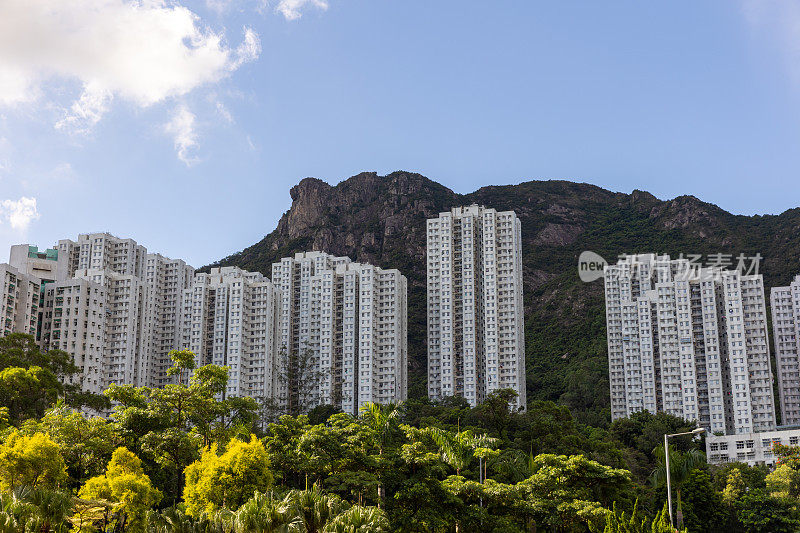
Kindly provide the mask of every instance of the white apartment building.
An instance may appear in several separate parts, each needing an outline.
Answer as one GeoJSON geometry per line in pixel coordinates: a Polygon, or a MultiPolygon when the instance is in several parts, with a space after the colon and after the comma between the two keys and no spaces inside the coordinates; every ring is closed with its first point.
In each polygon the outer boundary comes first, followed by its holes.
{"type": "Polygon", "coordinates": [[[55,348],[64,349],[73,355],[77,365],[83,368],[88,390],[101,391],[112,383],[142,386],[160,386],[171,381],[165,374],[170,362],[167,353],[178,346],[182,291],[190,285],[194,270],[183,261],[170,259],[157,254],[148,254],[146,248],[129,239],[122,239],[106,233],[80,234],[76,242],[68,239],[59,241],[56,249],[39,252],[37,247],[23,245],[12,247],[12,261],[26,268],[46,272],[48,284],[42,292],[42,308],[47,303],[47,312],[41,317],[39,341],[44,349],[55,348]],[[77,294],[82,291],[94,293],[99,290],[100,294],[89,299],[73,296],[71,301],[80,305],[59,306],[59,295],[77,294]],[[75,321],[76,314],[86,319],[75,321]],[[103,354],[98,358],[95,352],[99,349],[103,354]]]}
{"type": "Polygon", "coordinates": [[[51,282],[45,286],[43,297],[40,345],[44,350],[57,349],[62,350],[73,355],[75,364],[81,369],[80,373],[70,377],[70,384],[80,384],[83,390],[99,394],[103,391],[107,384],[107,359],[105,339],[107,314],[106,309],[106,290],[102,285],[85,279],[73,278],[67,280],[51,282]]]}
{"type": "Polygon", "coordinates": [[[688,260],[645,254],[622,257],[617,264],[605,267],[605,295],[612,420],[627,417],[638,411],[665,412],[697,422],[711,433],[742,434],[776,429],[763,282],[761,275],[741,275],[735,271],[694,267],[688,260]]]}
{"type": "Polygon", "coordinates": [[[46,285],[60,279],[67,279],[66,261],[59,261],[58,249],[47,249],[41,252],[37,246],[22,244],[12,246],[9,263],[21,273],[36,277],[40,280],[40,296],[38,302],[37,328],[34,334],[37,340],[41,342],[41,330],[43,322],[44,297],[46,285]]]}
{"type": "Polygon", "coordinates": [[[0,338],[13,333],[20,333],[36,335],[37,329],[40,300],[40,292],[41,282],[39,278],[22,272],[8,264],[0,264],[0,338]]]}
{"type": "Polygon", "coordinates": [[[229,367],[229,378],[225,397],[249,396],[258,399],[275,397],[276,361],[278,349],[278,292],[274,285],[261,274],[244,271],[236,267],[212,268],[210,273],[197,273],[189,288],[182,290],[180,330],[181,348],[190,350],[198,356],[197,366],[212,364],[229,367]]]}
{"type": "Polygon", "coordinates": [[[59,279],[67,279],[67,274],[64,261],[59,262],[59,255],[57,249],[47,249],[40,252],[37,246],[26,244],[19,244],[11,247],[9,264],[21,272],[38,278],[44,282],[53,282],[59,279]]]}
{"type": "Polygon", "coordinates": [[[289,391],[290,384],[284,379],[277,383],[277,398],[285,406],[293,395],[304,396],[302,410],[321,404],[339,405],[343,411],[355,414],[365,402],[386,404],[406,400],[407,391],[407,279],[395,269],[385,270],[371,265],[351,262],[348,257],[338,257],[315,251],[284,258],[272,265],[272,280],[280,292],[279,348],[281,352],[279,374],[286,375],[285,361],[308,354],[313,372],[320,378],[309,391],[289,391]]]}
{"type": "Polygon", "coordinates": [[[453,209],[427,221],[427,308],[428,330],[428,394],[435,399],[451,396],[464,396],[473,407],[482,402],[487,395],[498,389],[512,389],[518,393],[517,407],[524,409],[526,405],[526,390],[521,223],[513,211],[499,212],[493,209],[473,205],[453,209]]]}
{"type": "Polygon", "coordinates": [[[179,259],[171,259],[155,253],[146,254],[144,277],[148,290],[148,295],[145,314],[149,317],[145,322],[147,347],[144,363],[146,375],[144,381],[148,386],[156,387],[171,383],[176,383],[177,377],[167,375],[167,370],[173,365],[168,353],[182,345],[180,332],[183,292],[191,287],[194,277],[194,268],[179,259]]]}
{"type": "Polygon", "coordinates": [[[774,346],[779,396],[783,424],[792,425],[800,424],[800,330],[800,274],[788,286],[772,288],[770,298],[772,313],[774,346]]]}

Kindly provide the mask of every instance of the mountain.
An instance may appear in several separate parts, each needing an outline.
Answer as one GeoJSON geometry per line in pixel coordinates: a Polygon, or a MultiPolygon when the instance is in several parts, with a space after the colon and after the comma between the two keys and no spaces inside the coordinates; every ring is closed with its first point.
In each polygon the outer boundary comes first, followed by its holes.
{"type": "Polygon", "coordinates": [[[595,425],[608,424],[609,400],[602,282],[582,283],[577,276],[577,258],[584,249],[596,252],[612,263],[622,253],[715,254],[762,255],[760,266],[767,286],[787,284],[800,269],[800,208],[779,215],[739,216],[688,195],[665,201],[638,189],[630,194],[612,192],[593,185],[563,181],[531,181],[513,185],[484,187],[470,194],[461,195],[421,175],[400,171],[384,176],[364,172],[333,186],[314,178],[306,178],[291,189],[292,206],[281,218],[276,229],[256,244],[206,267],[232,265],[271,276],[271,262],[298,251],[319,250],[388,268],[399,268],[409,280],[409,324],[410,396],[425,396],[426,357],[425,334],[426,317],[425,276],[426,219],[450,208],[475,203],[502,210],[514,210],[522,222],[526,349],[529,399],[548,399],[568,405],[580,420],[595,425]]]}

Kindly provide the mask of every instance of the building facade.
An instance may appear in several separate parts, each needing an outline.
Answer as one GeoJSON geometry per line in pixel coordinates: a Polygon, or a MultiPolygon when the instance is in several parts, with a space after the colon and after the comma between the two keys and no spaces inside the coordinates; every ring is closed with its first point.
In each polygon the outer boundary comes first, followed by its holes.
{"type": "Polygon", "coordinates": [[[451,396],[462,396],[473,406],[482,402],[487,395],[498,389],[512,389],[517,392],[517,407],[525,409],[526,392],[521,224],[513,211],[499,212],[472,204],[468,207],[458,207],[427,221],[427,309],[428,331],[428,394],[435,399],[451,396]]]}
{"type": "Polygon", "coordinates": [[[775,430],[756,433],[750,433],[731,435],[707,435],[706,440],[706,456],[709,464],[723,464],[731,462],[742,462],[752,466],[760,464],[774,467],[779,457],[773,452],[776,444],[787,446],[800,446],[800,428],[796,427],[786,428],[781,427],[775,430]]]}
{"type": "Polygon", "coordinates": [[[771,288],[770,298],[773,327],[773,336],[779,397],[783,424],[794,425],[800,424],[800,330],[800,276],[796,276],[789,286],[771,288]]]}
{"type": "Polygon", "coordinates": [[[171,259],[155,253],[148,253],[145,258],[144,280],[148,291],[145,314],[148,318],[145,323],[146,360],[144,362],[144,370],[145,374],[143,382],[152,387],[157,387],[177,382],[177,376],[167,376],[167,370],[173,365],[168,353],[181,345],[181,318],[184,291],[192,286],[195,270],[181,259],[171,259]]]}
{"type": "Polygon", "coordinates": [[[280,375],[292,375],[292,367],[303,367],[312,378],[305,383],[302,375],[292,379],[281,379],[277,384],[276,396],[284,406],[302,410],[321,404],[333,404],[354,415],[365,402],[390,403],[406,400],[407,390],[407,280],[398,270],[385,270],[371,265],[352,262],[348,257],[337,257],[321,252],[304,252],[274,263],[272,269],[272,281],[280,292],[279,317],[280,375]]]}
{"type": "Polygon", "coordinates": [[[0,264],[0,336],[5,336],[14,333],[22,333],[32,335],[36,335],[38,323],[41,281],[40,279],[22,272],[8,264],[0,264]]]}
{"type": "Polygon", "coordinates": [[[694,267],[688,260],[646,254],[622,257],[617,264],[605,267],[605,295],[612,420],[627,417],[638,411],[665,412],[697,422],[711,433],[740,434],[776,429],[763,281],[760,275],[744,276],[735,271],[694,267]]]}
{"type": "Polygon", "coordinates": [[[81,372],[69,378],[71,384],[80,384],[83,390],[98,394],[102,393],[108,383],[108,353],[106,347],[106,325],[107,317],[106,290],[104,286],[89,280],[78,278],[73,278],[66,280],[53,282],[45,285],[43,297],[41,332],[39,343],[43,350],[58,349],[73,355],[74,362],[81,372]]]}
{"type": "Polygon", "coordinates": [[[210,273],[197,273],[190,287],[182,291],[181,307],[183,311],[179,327],[182,348],[196,353],[198,366],[209,364],[229,367],[229,378],[224,397],[248,396],[259,399],[267,399],[275,397],[276,377],[275,369],[278,352],[277,317],[278,293],[274,285],[261,274],[244,271],[236,267],[212,268],[210,273]]]}

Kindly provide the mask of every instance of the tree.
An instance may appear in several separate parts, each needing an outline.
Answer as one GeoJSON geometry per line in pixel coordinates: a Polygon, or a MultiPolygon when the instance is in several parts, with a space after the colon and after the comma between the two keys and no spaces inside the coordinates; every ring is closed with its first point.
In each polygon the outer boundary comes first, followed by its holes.
{"type": "Polygon", "coordinates": [[[592,533],[648,533],[648,518],[641,516],[638,512],[638,500],[637,500],[629,517],[624,511],[619,511],[615,501],[611,510],[606,510],[605,522],[600,522],[590,521],[588,524],[589,528],[592,533]]]}
{"type": "MultiPolygon", "coordinates": [[[[375,442],[378,449],[379,461],[382,463],[385,447],[388,439],[397,426],[397,421],[399,413],[398,406],[392,405],[383,406],[370,402],[361,406],[360,413],[360,419],[369,430],[375,442]]],[[[385,497],[385,491],[379,479],[378,488],[378,508],[385,497]]],[[[383,468],[384,464],[379,464],[379,469],[383,468]]]]}
{"type": "Polygon", "coordinates": [[[512,504],[534,524],[539,527],[564,530],[579,524],[605,519],[604,507],[608,507],[614,502],[630,502],[631,483],[630,472],[606,466],[580,455],[567,457],[548,454],[543,454],[534,458],[531,466],[532,474],[529,478],[517,484],[522,498],[512,504]]]}
{"type": "Polygon", "coordinates": [[[63,398],[67,404],[76,408],[85,406],[97,409],[107,408],[108,403],[102,396],[83,392],[79,380],[75,383],[67,383],[67,378],[80,373],[80,369],[74,364],[72,356],[61,350],[41,351],[34,337],[30,335],[16,333],[0,338],[0,405],[9,408],[9,421],[16,425],[29,418],[38,418],[59,398],[63,398]]]}
{"type": "Polygon", "coordinates": [[[711,477],[707,471],[700,469],[694,469],[689,474],[683,485],[683,499],[682,503],[686,528],[690,531],[698,531],[711,532],[720,530],[725,519],[722,498],[713,488],[711,477]]]}
{"type": "MultiPolygon", "coordinates": [[[[683,516],[681,496],[682,486],[694,469],[706,465],[705,455],[697,449],[691,449],[686,452],[681,452],[669,446],[670,479],[671,485],[677,493],[677,503],[676,524],[678,528],[683,528],[683,516]]],[[[657,458],[657,465],[651,476],[652,483],[656,486],[665,486],[667,477],[666,470],[666,459],[663,446],[655,448],[654,453],[657,458]]]]}
{"type": "Polygon", "coordinates": [[[81,498],[92,500],[103,500],[111,503],[112,516],[109,521],[116,531],[144,532],[147,524],[147,512],[161,501],[162,494],[152,486],[150,479],[143,471],[140,459],[126,448],[120,446],[113,453],[105,474],[89,479],[79,492],[81,498]]]}
{"type": "Polygon", "coordinates": [[[432,427],[427,430],[441,451],[443,461],[448,464],[456,470],[456,475],[460,476],[462,470],[469,466],[475,455],[476,450],[480,448],[487,448],[496,444],[498,440],[484,435],[477,436],[470,430],[461,431],[453,433],[434,427],[432,427]]]}
{"type": "Polygon", "coordinates": [[[674,533],[678,531],[681,533],[687,533],[687,529],[676,530],[676,528],[671,525],[667,501],[665,501],[664,506],[661,511],[657,513],[651,525],[651,533],[674,533]]]}
{"type": "Polygon", "coordinates": [[[187,467],[184,497],[188,514],[196,517],[205,512],[211,513],[221,508],[236,509],[257,491],[265,492],[271,486],[273,481],[268,454],[263,444],[253,435],[249,443],[232,438],[224,453],[218,456],[216,443],[204,450],[200,459],[187,467]]]}
{"type": "Polygon", "coordinates": [[[72,486],[76,488],[88,479],[103,473],[119,439],[114,433],[112,426],[100,417],[87,417],[62,403],[48,410],[40,421],[29,420],[21,428],[21,432],[29,435],[38,432],[47,434],[58,446],[65,461],[72,486]]]}
{"type": "Polygon", "coordinates": [[[737,500],[735,506],[739,520],[743,526],[745,533],[758,533],[762,532],[779,533],[796,532],[800,526],[800,522],[793,507],[793,502],[787,499],[771,497],[765,490],[757,489],[745,493],[737,500]]]}
{"type": "Polygon", "coordinates": [[[371,507],[365,507],[356,505],[338,515],[326,524],[322,533],[381,533],[390,531],[390,526],[387,516],[379,508],[371,507]]]}
{"type": "MultiPolygon", "coordinates": [[[[188,383],[170,384],[160,388],[155,388],[112,385],[105,392],[106,396],[118,404],[113,413],[113,427],[125,445],[141,454],[148,462],[148,471],[169,496],[168,503],[175,504],[183,491],[184,469],[199,457],[199,450],[214,443],[226,444],[233,435],[250,435],[256,420],[257,406],[254,400],[247,398],[218,398],[225,390],[228,378],[228,369],[213,364],[194,369],[188,383]]],[[[189,370],[194,360],[190,352],[172,351],[174,373],[181,374],[189,370]]]]}
{"type": "Polygon", "coordinates": [[[348,509],[349,505],[337,496],[324,493],[315,485],[309,490],[293,490],[287,494],[284,501],[299,518],[304,533],[321,533],[328,522],[341,513],[348,509]]]}
{"type": "Polygon", "coordinates": [[[235,528],[237,533],[282,533],[286,531],[298,530],[301,524],[301,520],[292,507],[271,493],[256,492],[246,503],[239,508],[235,515],[235,528]]]}
{"type": "Polygon", "coordinates": [[[13,490],[19,487],[26,487],[33,488],[40,487],[57,488],[67,477],[65,463],[58,446],[46,434],[38,433],[28,436],[14,430],[0,446],[0,490],[13,490]]]}
{"type": "MultiPolygon", "coordinates": [[[[278,375],[279,382],[285,384],[286,388],[280,399],[284,412],[294,416],[308,413],[314,406],[314,399],[321,384],[328,374],[317,364],[318,356],[309,346],[304,346],[297,350],[292,350],[291,355],[285,345],[280,350],[278,357],[280,364],[278,375]]],[[[339,393],[333,391],[334,397],[331,402],[335,405],[340,402],[339,393]]]]}

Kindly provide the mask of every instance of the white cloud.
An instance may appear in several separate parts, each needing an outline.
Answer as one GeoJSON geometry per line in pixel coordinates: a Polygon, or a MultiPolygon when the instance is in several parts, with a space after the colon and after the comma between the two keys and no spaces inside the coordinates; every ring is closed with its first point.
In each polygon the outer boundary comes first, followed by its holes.
{"type": "Polygon", "coordinates": [[[308,7],[312,7],[323,10],[327,10],[328,6],[327,0],[279,0],[275,10],[280,13],[288,20],[298,20],[302,15],[302,11],[308,7]]]}
{"type": "Polygon", "coordinates": [[[80,133],[88,133],[100,120],[104,114],[108,111],[109,105],[113,97],[111,92],[98,86],[86,85],[79,100],[73,103],[70,108],[65,114],[64,118],[56,123],[56,129],[65,129],[80,133]]]}
{"type": "Polygon", "coordinates": [[[13,229],[22,231],[26,230],[31,221],[41,218],[37,210],[37,203],[35,198],[22,196],[19,200],[3,200],[0,204],[0,219],[4,220],[10,224],[13,229]]]}
{"type": "Polygon", "coordinates": [[[216,111],[227,123],[232,124],[235,122],[231,114],[225,105],[221,101],[216,101],[216,111]]]}
{"type": "Polygon", "coordinates": [[[65,112],[58,128],[84,131],[96,124],[108,110],[112,100],[117,98],[145,107],[173,97],[184,95],[205,84],[219,81],[247,62],[257,58],[261,50],[258,35],[249,28],[245,28],[243,43],[234,49],[227,45],[223,34],[215,32],[203,24],[199,17],[187,8],[168,0],[1,0],[0,5],[0,105],[11,105],[38,100],[54,82],[61,88],[77,81],[83,88],[82,94],[65,112]]]}
{"type": "Polygon", "coordinates": [[[189,166],[197,162],[197,158],[191,153],[197,145],[197,135],[195,129],[195,123],[196,117],[184,104],[174,110],[171,120],[164,127],[165,132],[172,136],[177,154],[179,159],[189,166]]]}

